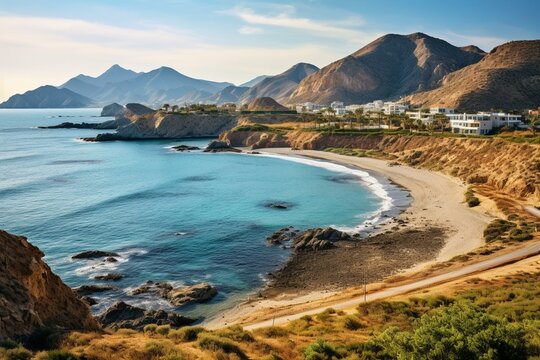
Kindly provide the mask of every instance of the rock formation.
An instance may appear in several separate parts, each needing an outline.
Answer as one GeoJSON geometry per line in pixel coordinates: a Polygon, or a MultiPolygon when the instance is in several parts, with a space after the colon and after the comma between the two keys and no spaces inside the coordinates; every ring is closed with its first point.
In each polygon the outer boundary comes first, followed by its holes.
{"type": "Polygon", "coordinates": [[[275,101],[272,97],[261,97],[255,99],[248,103],[247,110],[254,112],[290,112],[291,110],[275,101]]]}
{"type": "Polygon", "coordinates": [[[61,331],[74,330],[97,330],[99,326],[92,317],[87,305],[77,298],[71,289],[56,276],[42,259],[44,255],[37,247],[31,245],[25,237],[13,235],[0,230],[0,285],[0,339],[11,338],[24,338],[41,328],[61,331]]]}
{"type": "Polygon", "coordinates": [[[200,303],[205,302],[217,295],[217,289],[213,286],[207,283],[203,283],[177,288],[173,288],[173,286],[165,282],[155,282],[149,281],[133,291],[131,295],[150,294],[155,294],[169,301],[173,306],[181,306],[193,302],[198,302],[200,303]]]}
{"type": "Polygon", "coordinates": [[[147,310],[129,305],[121,301],[116,303],[109,308],[101,315],[96,318],[103,327],[114,329],[123,328],[127,328],[141,331],[145,326],[150,324],[165,325],[169,325],[174,328],[176,328],[192,324],[197,320],[174,313],[167,312],[163,310],[147,310]]]}
{"type": "Polygon", "coordinates": [[[346,233],[330,227],[325,228],[320,228],[310,229],[298,235],[292,239],[291,247],[296,251],[311,250],[323,250],[335,247],[334,242],[341,241],[348,241],[353,240],[352,236],[346,233]]]}
{"type": "Polygon", "coordinates": [[[102,109],[101,114],[102,117],[110,117],[110,116],[114,117],[123,115],[124,111],[125,110],[123,106],[117,103],[113,103],[108,105],[107,105],[102,109]]]}

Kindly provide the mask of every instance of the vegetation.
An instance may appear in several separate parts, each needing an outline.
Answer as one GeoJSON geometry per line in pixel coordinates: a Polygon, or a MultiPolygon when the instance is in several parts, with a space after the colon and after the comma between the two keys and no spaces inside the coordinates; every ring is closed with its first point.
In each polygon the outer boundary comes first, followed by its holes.
{"type": "MultiPolygon", "coordinates": [[[[265,359],[444,359],[532,359],[540,357],[540,303],[538,299],[540,271],[534,272],[518,272],[514,275],[486,280],[473,278],[449,295],[417,295],[397,301],[377,301],[360,304],[356,312],[347,314],[330,308],[315,316],[305,316],[282,327],[269,327],[249,332],[238,326],[212,331],[196,327],[172,329],[165,335],[155,327],[153,332],[139,333],[120,331],[112,334],[72,333],[61,342],[60,350],[33,354],[13,342],[3,342],[0,351],[0,359],[29,359],[31,355],[40,360],[103,359],[127,358],[132,359],[193,359],[197,358],[236,359],[256,358],[265,359]]],[[[522,229],[520,223],[510,229],[522,229]]]]}
{"type": "Polygon", "coordinates": [[[472,188],[470,186],[465,193],[465,201],[468,205],[470,207],[475,207],[479,205],[480,204],[480,200],[474,195],[474,192],[472,188]]]}
{"type": "Polygon", "coordinates": [[[533,234],[536,230],[538,224],[530,222],[522,222],[518,223],[501,219],[496,219],[490,223],[484,231],[484,238],[486,242],[501,241],[505,242],[516,241],[524,241],[533,239],[533,234]]]}
{"type": "Polygon", "coordinates": [[[395,159],[395,156],[376,149],[372,150],[367,150],[347,148],[327,148],[323,150],[325,151],[343,155],[361,157],[368,157],[382,159],[395,159]]]}

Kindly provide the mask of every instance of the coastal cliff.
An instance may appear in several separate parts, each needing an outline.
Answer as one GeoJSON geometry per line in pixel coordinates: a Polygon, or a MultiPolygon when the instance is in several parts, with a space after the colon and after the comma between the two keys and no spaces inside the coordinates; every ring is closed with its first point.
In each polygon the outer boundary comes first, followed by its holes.
{"type": "Polygon", "coordinates": [[[540,146],[536,144],[514,143],[500,139],[491,139],[421,136],[377,135],[341,135],[304,131],[292,131],[287,133],[244,131],[229,131],[220,136],[221,140],[229,141],[231,146],[259,148],[268,147],[291,147],[295,149],[320,150],[331,148],[350,148],[381,151],[395,156],[399,160],[413,166],[428,168],[455,176],[470,184],[485,184],[505,193],[536,202],[540,201],[540,146]]]}
{"type": "Polygon", "coordinates": [[[0,339],[11,338],[24,338],[31,335],[34,331],[44,328],[56,331],[81,330],[98,330],[99,326],[92,317],[86,304],[79,300],[68,286],[56,275],[52,271],[42,259],[44,255],[38,248],[30,244],[25,237],[13,235],[0,230],[0,292],[0,339]]]}

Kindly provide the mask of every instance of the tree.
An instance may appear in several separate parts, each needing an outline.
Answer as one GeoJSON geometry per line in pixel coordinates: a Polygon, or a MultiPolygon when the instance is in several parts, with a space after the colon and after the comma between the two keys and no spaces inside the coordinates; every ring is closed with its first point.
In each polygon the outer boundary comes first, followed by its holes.
{"type": "Polygon", "coordinates": [[[376,338],[370,341],[370,347],[375,349],[392,359],[428,359],[437,360],[460,359],[473,359],[498,360],[508,359],[523,360],[527,358],[523,328],[519,325],[486,313],[479,307],[469,302],[459,302],[450,306],[435,310],[422,316],[416,324],[412,331],[400,331],[394,327],[388,329],[376,338]]]}
{"type": "Polygon", "coordinates": [[[536,128],[539,127],[540,127],[540,117],[539,115],[535,115],[531,118],[530,123],[531,130],[534,136],[535,134],[536,136],[536,128]]]}
{"type": "Polygon", "coordinates": [[[177,111],[179,107],[178,105],[173,105],[171,109],[172,109],[172,112],[177,112],[177,111]]]}
{"type": "Polygon", "coordinates": [[[362,108],[358,108],[360,109],[356,109],[354,113],[357,123],[358,123],[362,126],[364,126],[367,124],[367,120],[366,116],[365,116],[362,108]]]}
{"type": "Polygon", "coordinates": [[[170,107],[170,105],[166,103],[167,104],[163,104],[162,109],[164,109],[167,113],[170,107]]]}
{"type": "Polygon", "coordinates": [[[442,133],[444,130],[450,122],[448,117],[443,113],[436,113],[434,117],[434,121],[436,122],[438,127],[440,127],[442,133]]]}

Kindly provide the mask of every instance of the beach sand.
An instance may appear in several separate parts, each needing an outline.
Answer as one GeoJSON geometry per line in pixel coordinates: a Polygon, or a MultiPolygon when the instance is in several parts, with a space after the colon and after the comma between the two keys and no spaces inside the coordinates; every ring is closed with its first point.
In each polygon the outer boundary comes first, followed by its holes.
{"type": "MultiPolygon", "coordinates": [[[[316,252],[293,257],[277,275],[273,282],[276,286],[263,290],[266,297],[248,301],[235,307],[215,318],[207,320],[203,325],[212,328],[220,327],[236,323],[250,322],[257,318],[257,313],[266,314],[273,311],[281,313],[286,312],[288,308],[298,309],[303,303],[309,308],[329,297],[340,293],[340,289],[362,286],[363,280],[369,283],[377,281],[399,270],[404,274],[415,272],[435,263],[448,260],[459,255],[465,254],[483,245],[483,230],[496,214],[493,209],[486,207],[469,208],[464,201],[464,194],[467,187],[462,181],[437,172],[400,165],[389,166],[388,161],[369,158],[354,157],[319,151],[307,150],[293,150],[286,148],[258,149],[262,153],[276,154],[288,156],[300,156],[338,163],[346,166],[359,168],[386,178],[410,191],[412,199],[410,206],[394,219],[381,226],[372,239],[367,239],[371,244],[364,244],[366,252],[360,248],[356,249],[358,255],[363,254],[363,259],[349,253],[346,246],[339,248],[332,253],[316,252]],[[380,278],[354,273],[371,265],[380,278]],[[407,225],[397,230],[399,219],[407,225]],[[335,271],[340,276],[328,276],[329,271],[335,271]],[[351,259],[359,259],[352,267],[351,259]],[[335,268],[340,265],[348,271],[335,268]],[[431,238],[429,232],[434,233],[431,238]]],[[[364,271],[369,274],[369,269],[364,271]]]]}

